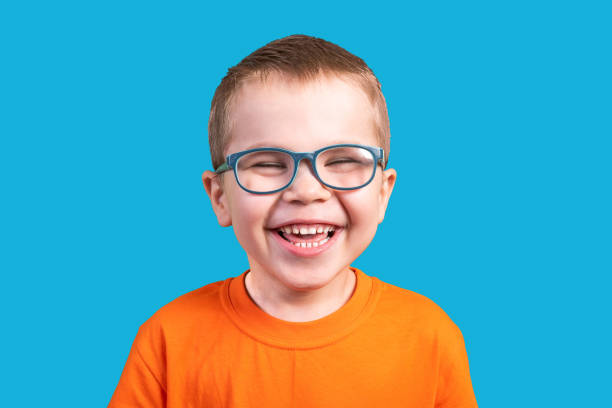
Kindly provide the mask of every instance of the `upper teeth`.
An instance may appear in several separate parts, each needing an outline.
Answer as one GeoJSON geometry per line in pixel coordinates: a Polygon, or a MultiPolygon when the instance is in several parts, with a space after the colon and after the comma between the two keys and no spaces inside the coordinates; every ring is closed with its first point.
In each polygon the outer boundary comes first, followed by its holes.
{"type": "Polygon", "coordinates": [[[297,235],[310,235],[320,233],[328,233],[326,232],[334,231],[335,227],[330,225],[287,225],[280,228],[281,231],[285,233],[291,233],[297,235]]]}

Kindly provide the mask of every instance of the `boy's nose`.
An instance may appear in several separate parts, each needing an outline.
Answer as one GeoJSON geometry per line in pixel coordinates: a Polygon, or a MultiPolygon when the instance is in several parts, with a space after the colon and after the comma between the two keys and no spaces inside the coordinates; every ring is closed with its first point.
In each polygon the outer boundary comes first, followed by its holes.
{"type": "Polygon", "coordinates": [[[301,160],[298,166],[297,172],[292,184],[288,188],[284,190],[282,196],[285,201],[308,203],[315,201],[324,201],[330,198],[332,194],[331,190],[319,182],[315,174],[311,164],[308,160],[301,160]]]}

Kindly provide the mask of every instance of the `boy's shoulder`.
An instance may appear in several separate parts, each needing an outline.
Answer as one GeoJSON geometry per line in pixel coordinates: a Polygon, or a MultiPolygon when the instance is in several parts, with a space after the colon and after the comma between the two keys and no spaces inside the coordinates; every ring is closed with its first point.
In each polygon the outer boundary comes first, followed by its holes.
{"type": "Polygon", "coordinates": [[[227,279],[213,282],[179,296],[163,306],[154,313],[142,326],[153,328],[161,329],[165,331],[179,332],[187,329],[196,324],[202,324],[208,321],[213,322],[219,318],[219,314],[223,313],[220,301],[221,292],[227,279]]]}
{"type": "Polygon", "coordinates": [[[426,332],[438,333],[441,331],[448,331],[460,334],[458,327],[444,310],[430,298],[426,296],[411,290],[402,288],[386,282],[379,280],[382,289],[380,298],[378,302],[377,308],[379,315],[386,316],[404,327],[417,327],[426,332]]]}

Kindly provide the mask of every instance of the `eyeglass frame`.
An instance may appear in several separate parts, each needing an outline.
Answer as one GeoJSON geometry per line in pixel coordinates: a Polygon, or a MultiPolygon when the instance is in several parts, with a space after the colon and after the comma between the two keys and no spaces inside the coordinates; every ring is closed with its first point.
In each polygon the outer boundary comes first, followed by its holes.
{"type": "Polygon", "coordinates": [[[301,160],[308,159],[315,175],[316,179],[322,184],[329,188],[336,190],[356,190],[364,187],[370,183],[374,178],[376,173],[376,168],[379,163],[384,170],[384,148],[358,144],[335,144],[317,150],[312,152],[294,152],[286,149],[270,147],[256,148],[230,154],[226,157],[226,161],[214,170],[217,175],[233,169],[235,178],[239,186],[244,190],[253,194],[271,194],[282,191],[290,187],[296,178],[299,165],[301,160]],[[370,178],[362,185],[355,187],[335,187],[324,182],[320,177],[316,168],[316,160],[319,154],[331,149],[340,147],[355,147],[362,148],[370,152],[373,156],[375,165],[370,178]],[[243,156],[250,153],[259,151],[273,151],[285,153],[292,157],[294,164],[293,174],[289,182],[281,188],[275,190],[264,192],[259,192],[248,189],[242,185],[237,174],[236,165],[239,159],[243,156]]]}

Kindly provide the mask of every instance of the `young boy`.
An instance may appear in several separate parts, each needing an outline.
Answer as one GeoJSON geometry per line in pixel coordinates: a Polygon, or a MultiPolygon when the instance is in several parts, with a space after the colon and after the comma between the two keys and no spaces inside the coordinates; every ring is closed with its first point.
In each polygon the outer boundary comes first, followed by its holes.
{"type": "Polygon", "coordinates": [[[216,91],[211,108],[209,134],[214,169],[203,174],[203,182],[220,225],[233,227],[237,238],[247,254],[250,269],[236,277],[208,285],[180,297],[160,309],[140,327],[109,407],[476,407],[462,333],[437,305],[419,294],[388,284],[349,266],[369,245],[383,217],[396,179],[395,170],[385,169],[389,150],[389,125],[385,102],[377,78],[361,59],[333,44],[317,38],[297,35],[277,40],[252,53],[228,72],[216,91]]]}

